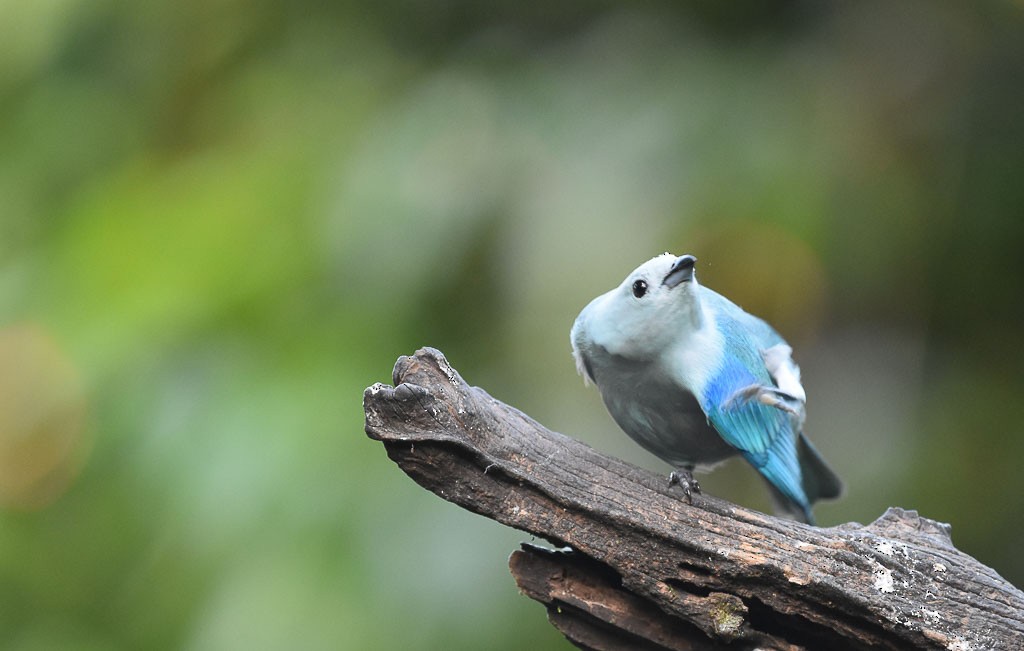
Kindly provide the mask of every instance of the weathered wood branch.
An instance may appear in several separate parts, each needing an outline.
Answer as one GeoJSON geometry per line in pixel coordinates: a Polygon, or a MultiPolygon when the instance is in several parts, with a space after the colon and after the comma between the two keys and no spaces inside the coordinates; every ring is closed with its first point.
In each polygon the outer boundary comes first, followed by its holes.
{"type": "Polygon", "coordinates": [[[394,388],[378,383],[363,393],[367,435],[383,442],[389,457],[420,485],[465,508],[547,540],[563,550],[546,550],[525,544],[509,562],[522,592],[546,605],[550,620],[578,647],[590,649],[986,649],[1024,649],[1024,594],[991,570],[953,547],[948,526],[893,507],[871,525],[848,524],[825,529],[771,517],[703,494],[690,505],[659,476],[600,453],[578,441],[546,429],[521,412],[466,384],[439,351],[427,348],[398,360],[394,370],[394,388]]]}

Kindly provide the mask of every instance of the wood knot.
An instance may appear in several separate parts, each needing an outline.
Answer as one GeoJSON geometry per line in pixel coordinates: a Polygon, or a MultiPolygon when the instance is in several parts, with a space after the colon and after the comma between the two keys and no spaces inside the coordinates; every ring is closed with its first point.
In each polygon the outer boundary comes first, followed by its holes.
{"type": "Polygon", "coordinates": [[[865,528],[879,535],[909,542],[919,543],[923,541],[928,541],[937,546],[953,548],[950,525],[921,516],[916,510],[906,510],[899,507],[889,507],[885,513],[865,528]]]}

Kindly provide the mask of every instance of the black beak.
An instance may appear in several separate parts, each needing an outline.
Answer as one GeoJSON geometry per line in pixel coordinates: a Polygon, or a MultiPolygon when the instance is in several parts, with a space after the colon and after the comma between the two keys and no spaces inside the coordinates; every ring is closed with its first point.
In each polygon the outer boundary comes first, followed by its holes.
{"type": "Polygon", "coordinates": [[[683,255],[676,260],[665,277],[662,284],[671,289],[684,282],[688,282],[694,279],[694,267],[697,260],[693,255],[683,255]]]}

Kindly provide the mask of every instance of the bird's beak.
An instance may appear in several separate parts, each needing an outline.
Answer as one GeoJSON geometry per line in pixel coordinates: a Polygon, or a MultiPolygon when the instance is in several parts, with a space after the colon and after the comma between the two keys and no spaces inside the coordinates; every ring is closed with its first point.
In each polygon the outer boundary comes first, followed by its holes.
{"type": "Polygon", "coordinates": [[[662,284],[671,289],[682,283],[691,281],[694,277],[694,267],[697,260],[693,255],[683,255],[676,260],[665,277],[662,284]]]}

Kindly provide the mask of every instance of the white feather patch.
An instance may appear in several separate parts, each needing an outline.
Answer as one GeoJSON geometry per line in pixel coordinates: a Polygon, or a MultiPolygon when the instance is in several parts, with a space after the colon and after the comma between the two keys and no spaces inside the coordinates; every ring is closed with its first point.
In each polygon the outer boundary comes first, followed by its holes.
{"type": "Polygon", "coordinates": [[[806,402],[806,393],[801,383],[800,370],[793,360],[791,347],[785,344],[779,344],[761,352],[768,372],[779,389],[802,402],[806,402]]]}

